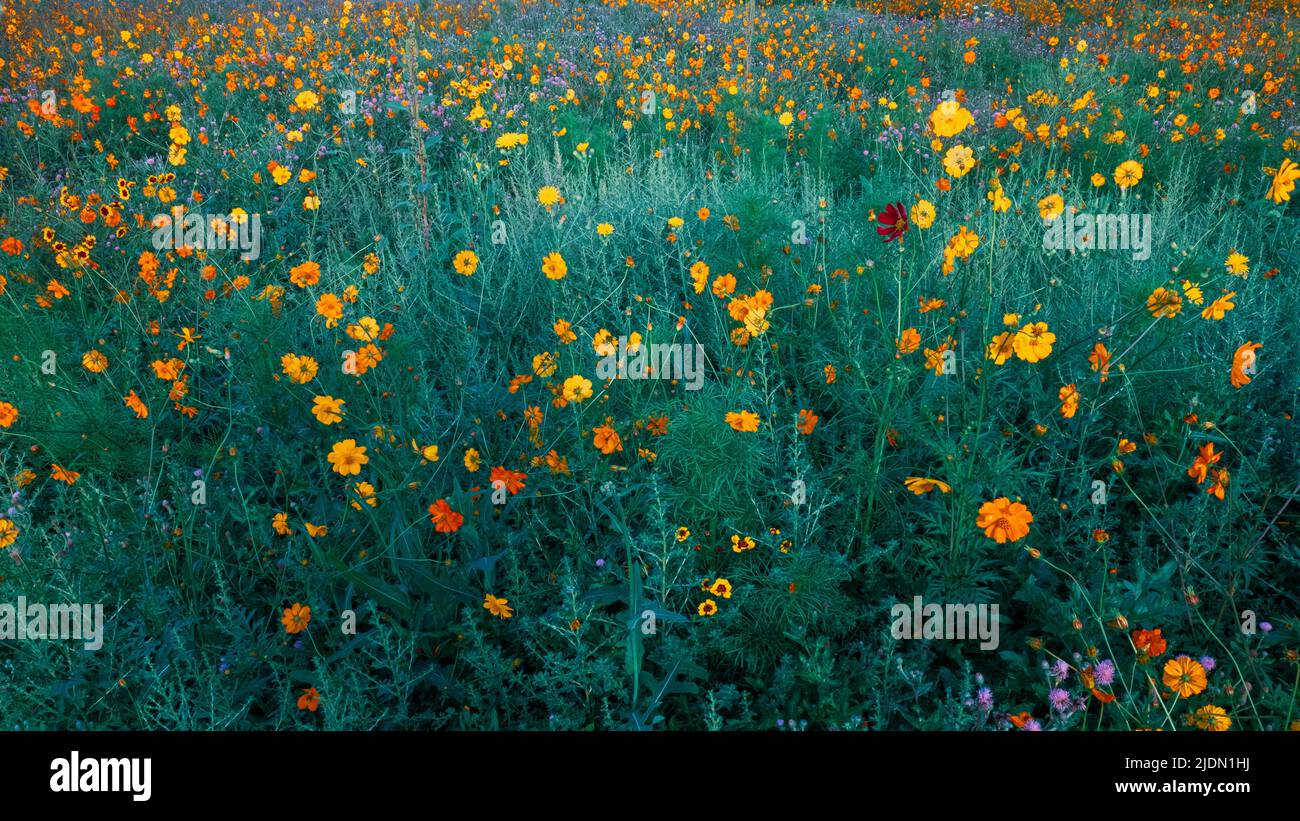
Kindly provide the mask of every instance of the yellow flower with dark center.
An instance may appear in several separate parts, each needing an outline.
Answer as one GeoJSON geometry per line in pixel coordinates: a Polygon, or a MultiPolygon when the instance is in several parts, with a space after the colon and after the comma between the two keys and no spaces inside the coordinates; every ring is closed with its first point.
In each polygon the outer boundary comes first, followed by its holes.
{"type": "Polygon", "coordinates": [[[318,368],[318,364],[315,359],[309,356],[299,356],[295,354],[286,354],[281,357],[281,364],[283,372],[288,375],[291,381],[297,384],[304,384],[315,378],[318,368]]]}
{"type": "Polygon", "coordinates": [[[554,374],[557,368],[557,362],[555,353],[545,352],[534,356],[532,362],[532,367],[535,374],[541,378],[547,378],[554,374]]]}
{"type": "Polygon", "coordinates": [[[462,250],[456,254],[453,260],[453,267],[456,272],[467,277],[473,275],[476,271],[479,263],[479,259],[475,252],[471,250],[462,250]]]}
{"type": "Polygon", "coordinates": [[[973,169],[976,163],[973,152],[969,147],[962,145],[956,145],[947,150],[943,159],[943,163],[946,173],[955,178],[960,178],[973,169]]]}
{"type": "Polygon", "coordinates": [[[89,372],[98,374],[104,371],[108,365],[108,359],[104,354],[97,350],[92,350],[85,353],[82,358],[82,365],[89,372]]]}
{"type": "Polygon", "coordinates": [[[1231,719],[1227,715],[1225,709],[1216,705],[1206,705],[1196,710],[1192,717],[1193,724],[1202,730],[1222,732],[1229,729],[1232,723],[1231,719]]]}
{"type": "Polygon", "coordinates": [[[955,100],[946,100],[939,105],[931,115],[930,121],[935,133],[940,137],[951,137],[957,135],[974,122],[973,115],[955,100]]]}
{"type": "Polygon", "coordinates": [[[357,446],[355,439],[347,439],[335,443],[332,448],[327,458],[332,466],[332,470],[341,475],[358,475],[362,466],[366,465],[369,460],[364,446],[357,446]]]}
{"type": "Polygon", "coordinates": [[[1014,354],[1014,332],[1008,331],[994,336],[987,348],[986,358],[993,360],[997,366],[1004,364],[1014,354]]]}
{"type": "Polygon", "coordinates": [[[10,520],[6,518],[0,518],[0,549],[8,547],[14,543],[19,535],[19,530],[15,524],[10,520]]]}
{"type": "Polygon", "coordinates": [[[1013,340],[1013,349],[1017,357],[1025,361],[1032,363],[1038,362],[1050,355],[1057,336],[1050,331],[1047,322],[1027,323],[1017,331],[1013,340]]]}
{"type": "Polygon", "coordinates": [[[508,605],[508,599],[503,598],[499,598],[489,593],[485,595],[483,607],[488,610],[494,616],[505,619],[512,618],[513,614],[512,610],[508,605]]]}
{"type": "Polygon", "coordinates": [[[537,196],[538,203],[549,209],[556,204],[564,201],[560,191],[556,186],[544,186],[538,189],[537,196]]]}
{"type": "Polygon", "coordinates": [[[581,402],[591,397],[593,393],[591,381],[579,375],[574,375],[567,378],[563,384],[562,389],[563,398],[570,402],[581,402]]]}
{"type": "Polygon", "coordinates": [[[1162,682],[1181,698],[1189,698],[1203,692],[1207,686],[1207,673],[1204,667],[1197,661],[1183,655],[1167,661],[1163,669],[1162,682]]]}
{"type": "Polygon", "coordinates": [[[1114,175],[1114,182],[1122,189],[1126,189],[1135,185],[1142,179],[1144,171],[1142,165],[1134,160],[1127,160],[1119,165],[1115,170],[1114,175]]]}
{"type": "Polygon", "coordinates": [[[1064,211],[1064,202],[1062,197],[1058,194],[1052,194],[1038,201],[1038,206],[1040,217],[1044,220],[1054,220],[1060,216],[1064,211]]]}
{"type": "Polygon", "coordinates": [[[1154,318],[1173,318],[1181,312],[1182,306],[1182,298],[1175,291],[1161,287],[1155,289],[1148,297],[1146,307],[1154,318]]]}
{"type": "Polygon", "coordinates": [[[732,548],[733,552],[740,553],[745,551],[754,549],[756,546],[756,542],[752,537],[735,534],[731,538],[732,548]]]}
{"type": "Polygon", "coordinates": [[[917,228],[924,229],[930,228],[936,217],[936,211],[934,205],[927,200],[921,199],[916,202],[911,211],[910,216],[913,223],[917,228]]]}
{"type": "Polygon", "coordinates": [[[557,252],[552,252],[543,259],[542,270],[546,277],[551,280],[559,280],[566,276],[568,271],[567,264],[561,255],[557,252]]]}
{"type": "Polygon", "coordinates": [[[706,599],[705,601],[700,603],[697,611],[700,616],[711,616],[717,613],[717,602],[713,599],[706,599]]]}
{"type": "Polygon", "coordinates": [[[324,425],[329,425],[342,421],[342,406],[346,400],[338,399],[328,395],[314,397],[312,411],[317,421],[324,425]]]}

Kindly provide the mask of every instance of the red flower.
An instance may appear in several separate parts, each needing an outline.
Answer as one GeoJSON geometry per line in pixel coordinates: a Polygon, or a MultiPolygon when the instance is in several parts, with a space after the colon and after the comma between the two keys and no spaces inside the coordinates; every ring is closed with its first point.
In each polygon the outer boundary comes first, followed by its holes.
{"type": "Polygon", "coordinates": [[[879,235],[885,237],[887,242],[900,238],[905,234],[909,227],[909,222],[906,209],[902,201],[888,205],[883,214],[878,215],[877,220],[880,224],[876,229],[879,235]]]}
{"type": "Polygon", "coordinates": [[[313,712],[317,711],[321,698],[319,693],[315,687],[311,687],[303,690],[297,701],[297,706],[299,710],[307,710],[313,712]]]}
{"type": "Polygon", "coordinates": [[[451,533],[457,531],[463,524],[464,518],[461,514],[454,511],[445,499],[439,499],[434,503],[428,506],[428,511],[438,533],[451,533]]]}

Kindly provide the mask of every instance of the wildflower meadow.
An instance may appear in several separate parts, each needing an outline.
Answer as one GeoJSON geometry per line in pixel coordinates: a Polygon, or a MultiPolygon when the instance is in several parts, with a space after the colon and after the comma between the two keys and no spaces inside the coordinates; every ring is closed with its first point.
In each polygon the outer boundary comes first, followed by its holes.
{"type": "Polygon", "coordinates": [[[0,27],[0,727],[21,730],[130,729],[1300,731],[1300,109],[1300,7],[1295,3],[1084,0],[421,0],[156,0],[4,0],[0,27]]]}

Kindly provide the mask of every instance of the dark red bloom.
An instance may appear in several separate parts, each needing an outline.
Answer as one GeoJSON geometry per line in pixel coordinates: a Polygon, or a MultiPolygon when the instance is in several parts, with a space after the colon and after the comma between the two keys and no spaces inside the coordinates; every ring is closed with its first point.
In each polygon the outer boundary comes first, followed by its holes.
{"type": "Polygon", "coordinates": [[[902,202],[888,205],[884,212],[877,216],[877,220],[880,224],[876,230],[879,235],[885,237],[887,242],[900,238],[905,234],[909,227],[909,222],[906,208],[902,202]]]}

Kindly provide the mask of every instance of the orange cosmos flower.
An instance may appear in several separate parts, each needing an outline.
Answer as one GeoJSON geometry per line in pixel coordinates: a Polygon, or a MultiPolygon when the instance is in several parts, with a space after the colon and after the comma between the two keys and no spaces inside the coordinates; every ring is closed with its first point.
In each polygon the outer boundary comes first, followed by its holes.
{"type": "Polygon", "coordinates": [[[951,486],[943,481],[931,478],[911,476],[906,478],[904,484],[907,490],[917,495],[923,495],[935,489],[940,490],[944,494],[951,492],[951,486]]]}
{"type": "Polygon", "coordinates": [[[1005,363],[1014,353],[1014,333],[1009,331],[994,336],[987,348],[986,358],[994,361],[999,366],[1005,363]]]}
{"type": "Polygon", "coordinates": [[[70,486],[76,482],[80,475],[80,473],[67,469],[57,464],[51,464],[52,475],[52,479],[64,482],[70,486]]]}
{"type": "Polygon", "coordinates": [[[435,526],[436,531],[442,533],[453,533],[461,527],[464,521],[464,517],[453,510],[445,499],[439,499],[428,507],[428,511],[435,526]]]}
{"type": "Polygon", "coordinates": [[[149,413],[149,409],[139,397],[134,390],[131,390],[127,396],[122,398],[127,407],[134,412],[138,419],[148,418],[149,413]]]}
{"type": "Polygon", "coordinates": [[[753,432],[757,431],[760,420],[759,416],[747,410],[743,410],[739,412],[728,412],[725,417],[727,424],[731,426],[734,430],[742,432],[753,432]]]}
{"type": "Polygon", "coordinates": [[[1058,397],[1061,401],[1060,412],[1064,418],[1072,418],[1076,415],[1080,401],[1080,395],[1075,384],[1071,384],[1061,387],[1058,392],[1058,397]]]}
{"type": "Polygon", "coordinates": [[[290,273],[290,281],[299,287],[304,288],[315,285],[319,282],[321,272],[319,264],[311,261],[307,261],[291,268],[290,273]]]}
{"type": "Polygon", "coordinates": [[[321,697],[315,686],[303,690],[297,701],[297,706],[299,710],[306,710],[314,712],[318,709],[321,697]]]}
{"type": "Polygon", "coordinates": [[[1261,344],[1248,341],[1234,352],[1232,365],[1230,371],[1230,382],[1234,388],[1239,389],[1252,381],[1248,374],[1253,374],[1255,370],[1256,358],[1255,351],[1263,348],[1261,344]]]}
{"type": "Polygon", "coordinates": [[[1193,464],[1187,471],[1188,476],[1195,479],[1197,484],[1201,484],[1207,479],[1209,467],[1219,462],[1222,457],[1222,453],[1215,453],[1213,442],[1208,442],[1201,446],[1193,464]]]}
{"type": "Polygon", "coordinates": [[[1221,501],[1224,500],[1226,488],[1229,482],[1229,472],[1225,469],[1217,469],[1211,472],[1213,480],[1210,486],[1206,489],[1207,494],[1214,496],[1221,501]]]}
{"type": "Polygon", "coordinates": [[[82,365],[89,372],[98,374],[104,371],[108,365],[108,359],[103,353],[97,350],[92,350],[85,353],[82,358],[82,365]]]}
{"type": "Polygon", "coordinates": [[[603,425],[593,429],[593,445],[605,455],[609,455],[616,451],[623,451],[621,439],[616,431],[608,425],[603,425]]]}
{"type": "Polygon", "coordinates": [[[299,603],[295,603],[283,611],[282,622],[288,634],[297,634],[306,629],[311,619],[311,608],[299,603]]]}
{"type": "Polygon", "coordinates": [[[329,425],[342,421],[342,406],[346,401],[328,395],[320,396],[314,396],[312,411],[313,416],[323,425],[329,425]]]}
{"type": "Polygon", "coordinates": [[[502,466],[492,467],[490,474],[490,484],[495,488],[498,482],[512,495],[516,494],[526,486],[523,480],[527,478],[527,474],[510,470],[502,466]]]}
{"type": "Polygon", "coordinates": [[[1206,705],[1198,708],[1191,721],[1200,729],[1219,732],[1228,730],[1232,723],[1224,708],[1214,705],[1206,705]]]}
{"type": "Polygon", "coordinates": [[[1007,497],[1000,497],[982,504],[977,519],[977,526],[983,529],[987,537],[995,540],[1000,544],[1017,541],[1029,533],[1029,525],[1033,520],[1033,515],[1023,503],[1013,502],[1007,497]]]}
{"type": "Polygon", "coordinates": [[[287,513],[283,512],[277,512],[272,519],[272,526],[276,533],[281,536],[285,536],[292,533],[292,529],[287,523],[287,513]]]}
{"type": "Polygon", "coordinates": [[[1162,682],[1180,697],[1187,698],[1197,695],[1205,690],[1207,686],[1207,673],[1204,667],[1197,661],[1185,655],[1167,661],[1163,669],[1162,682]]]}
{"type": "Polygon", "coordinates": [[[921,341],[921,337],[916,328],[907,328],[902,333],[900,338],[897,343],[898,355],[905,355],[915,352],[919,348],[921,341]]]}
{"type": "Polygon", "coordinates": [[[1300,177],[1300,166],[1288,158],[1284,158],[1279,168],[1272,173],[1272,181],[1266,194],[1267,198],[1276,204],[1281,204],[1290,200],[1291,193],[1296,189],[1296,182],[1300,177]]]}
{"type": "Polygon", "coordinates": [[[357,445],[355,439],[347,439],[334,443],[327,459],[331,463],[333,471],[342,475],[358,475],[362,466],[368,463],[369,458],[366,454],[366,447],[357,445]]]}
{"type": "Polygon", "coordinates": [[[1147,659],[1158,657],[1167,649],[1167,642],[1161,635],[1161,629],[1149,630],[1140,630],[1133,631],[1132,640],[1134,645],[1141,655],[1139,661],[1145,664],[1147,659]]]}
{"type": "Polygon", "coordinates": [[[551,280],[558,280],[564,278],[567,274],[567,264],[561,255],[557,252],[552,252],[543,259],[542,270],[546,277],[551,280]]]}
{"type": "Polygon", "coordinates": [[[453,267],[456,272],[467,277],[473,275],[476,271],[480,260],[473,250],[462,250],[456,254],[453,260],[453,267]]]}
{"type": "Polygon", "coordinates": [[[798,416],[798,420],[797,427],[803,435],[811,435],[819,421],[819,417],[809,409],[800,409],[798,416]]]}
{"type": "Polygon", "coordinates": [[[1217,298],[1202,310],[1201,314],[1202,318],[1207,320],[1218,321],[1223,319],[1225,315],[1235,307],[1235,303],[1231,301],[1236,295],[1236,291],[1231,291],[1217,298]]]}
{"type": "Polygon", "coordinates": [[[511,609],[508,605],[508,599],[495,597],[491,594],[485,594],[485,598],[483,606],[493,615],[501,618],[508,619],[512,617],[513,613],[511,609]]]}
{"type": "Polygon", "coordinates": [[[1037,322],[1027,324],[1017,331],[1012,341],[1014,352],[1018,358],[1031,363],[1035,363],[1047,357],[1051,352],[1057,336],[1050,331],[1047,322],[1037,322]]]}
{"type": "Polygon", "coordinates": [[[1099,381],[1103,383],[1107,380],[1111,359],[1111,355],[1105,345],[1101,342],[1097,342],[1089,356],[1089,360],[1091,368],[1094,372],[1100,372],[1100,376],[1099,381]]]}

